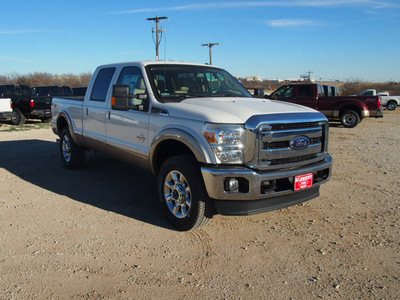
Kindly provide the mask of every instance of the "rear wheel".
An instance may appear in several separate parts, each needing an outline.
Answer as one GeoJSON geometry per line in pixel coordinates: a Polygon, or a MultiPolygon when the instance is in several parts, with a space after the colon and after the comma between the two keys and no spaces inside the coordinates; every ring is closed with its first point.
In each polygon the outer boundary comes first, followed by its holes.
{"type": "Polygon", "coordinates": [[[395,110],[397,106],[397,103],[394,101],[388,101],[387,105],[387,109],[390,110],[395,110]]]}
{"type": "Polygon", "coordinates": [[[15,108],[13,111],[11,118],[11,123],[14,125],[21,125],[25,124],[26,118],[21,112],[19,109],[15,108]]]}
{"type": "Polygon", "coordinates": [[[342,113],[340,117],[342,125],[347,128],[352,128],[356,126],[360,123],[360,116],[355,111],[351,110],[348,110],[343,113],[342,113]]]}
{"type": "Polygon", "coordinates": [[[164,213],[171,224],[179,230],[185,231],[195,229],[203,226],[208,223],[212,216],[211,202],[207,194],[197,161],[189,155],[179,155],[167,159],[162,166],[158,176],[158,187],[159,197],[164,213]]]}
{"type": "Polygon", "coordinates": [[[75,144],[71,136],[68,128],[67,127],[62,130],[60,137],[60,146],[61,158],[65,167],[69,169],[76,169],[82,166],[84,161],[85,153],[84,148],[79,146],[75,144]]]}

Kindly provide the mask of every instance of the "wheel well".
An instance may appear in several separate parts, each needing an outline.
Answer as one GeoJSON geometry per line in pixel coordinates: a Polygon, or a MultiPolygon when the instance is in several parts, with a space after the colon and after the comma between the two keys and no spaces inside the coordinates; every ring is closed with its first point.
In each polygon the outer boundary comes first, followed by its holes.
{"type": "Polygon", "coordinates": [[[160,143],[157,147],[154,153],[153,158],[153,170],[155,174],[159,174],[158,173],[161,167],[165,160],[171,157],[176,155],[180,155],[184,154],[195,156],[188,146],[181,142],[176,140],[165,140],[160,143]]]}
{"type": "Polygon", "coordinates": [[[346,105],[342,107],[339,112],[339,117],[341,117],[344,112],[348,110],[352,110],[356,112],[359,116],[361,118],[362,118],[361,111],[359,107],[352,105],[346,105]]]}
{"type": "Polygon", "coordinates": [[[68,127],[68,124],[65,118],[64,117],[60,117],[58,120],[57,125],[57,130],[58,134],[60,134],[64,128],[68,127]]]}

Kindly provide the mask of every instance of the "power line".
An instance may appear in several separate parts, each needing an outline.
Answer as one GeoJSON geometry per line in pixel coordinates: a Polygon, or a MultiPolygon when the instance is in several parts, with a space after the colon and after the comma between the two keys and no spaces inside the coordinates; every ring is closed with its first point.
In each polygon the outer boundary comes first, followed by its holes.
{"type": "Polygon", "coordinates": [[[165,17],[159,17],[157,14],[156,17],[152,18],[147,18],[147,20],[153,22],[153,20],[156,24],[156,29],[155,31],[153,27],[152,29],[152,33],[156,32],[156,60],[159,60],[159,45],[161,40],[160,39],[160,32],[161,34],[165,31],[162,27],[160,30],[159,25],[160,21],[165,19],[169,20],[169,18],[164,16],[165,17]]]}

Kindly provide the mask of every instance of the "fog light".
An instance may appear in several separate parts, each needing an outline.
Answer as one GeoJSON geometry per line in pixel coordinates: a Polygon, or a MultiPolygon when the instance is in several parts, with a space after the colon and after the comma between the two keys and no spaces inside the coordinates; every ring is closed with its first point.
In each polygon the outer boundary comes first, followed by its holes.
{"type": "Polygon", "coordinates": [[[229,178],[225,180],[225,191],[232,192],[239,192],[239,183],[237,179],[233,178],[229,178]]]}

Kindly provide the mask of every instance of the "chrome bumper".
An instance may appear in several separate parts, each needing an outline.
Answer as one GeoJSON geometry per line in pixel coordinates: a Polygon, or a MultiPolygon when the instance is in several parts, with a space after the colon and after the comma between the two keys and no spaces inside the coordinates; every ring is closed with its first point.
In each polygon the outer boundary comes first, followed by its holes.
{"type": "Polygon", "coordinates": [[[207,191],[209,197],[218,200],[257,200],[298,193],[303,191],[294,191],[294,187],[293,180],[295,176],[313,173],[314,177],[312,188],[318,187],[323,183],[329,180],[331,172],[333,158],[328,153],[324,160],[301,168],[279,171],[257,172],[242,166],[233,167],[225,166],[220,167],[216,166],[202,166],[201,170],[207,191]],[[231,178],[239,178],[239,181],[248,184],[245,189],[245,192],[232,192],[226,191],[225,181],[231,178]],[[266,182],[273,182],[277,181],[277,189],[262,189],[266,182]]]}

